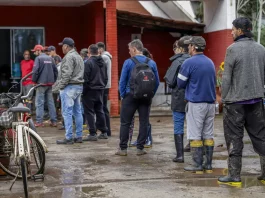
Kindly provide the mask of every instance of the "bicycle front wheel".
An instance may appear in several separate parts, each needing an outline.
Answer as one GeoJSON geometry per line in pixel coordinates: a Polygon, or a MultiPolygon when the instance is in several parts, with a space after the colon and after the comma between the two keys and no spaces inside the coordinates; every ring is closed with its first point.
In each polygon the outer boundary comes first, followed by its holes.
{"type": "MultiPolygon", "coordinates": [[[[30,177],[34,175],[41,174],[44,172],[45,162],[45,151],[42,145],[36,137],[31,134],[30,134],[27,141],[29,142],[30,150],[30,162],[32,162],[28,165],[30,170],[30,172],[26,176],[30,177]]],[[[10,158],[9,162],[9,166],[7,167],[3,166],[0,162],[0,167],[8,174],[11,176],[15,177],[22,178],[22,174],[20,168],[20,163],[18,163],[18,161],[15,157],[13,152],[9,152],[9,158],[10,158]],[[17,177],[17,173],[19,173],[18,175],[17,177]]],[[[11,145],[12,145],[12,150],[14,150],[14,147],[12,138],[6,138],[6,141],[11,145]]],[[[14,133],[12,132],[14,131],[10,130],[6,133],[14,133]]],[[[24,130],[33,130],[28,128],[24,130]]],[[[8,136],[12,136],[13,135],[8,135],[6,134],[6,137],[8,136]]]]}
{"type": "Polygon", "coordinates": [[[23,156],[20,160],[20,166],[21,172],[23,183],[24,190],[25,196],[25,198],[28,198],[28,191],[27,176],[28,168],[28,164],[24,157],[23,156]]]}

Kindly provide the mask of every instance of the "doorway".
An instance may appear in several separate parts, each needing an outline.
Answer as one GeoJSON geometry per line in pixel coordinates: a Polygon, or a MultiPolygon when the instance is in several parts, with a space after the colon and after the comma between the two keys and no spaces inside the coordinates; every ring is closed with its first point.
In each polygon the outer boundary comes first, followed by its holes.
{"type": "MultiPolygon", "coordinates": [[[[23,54],[25,50],[29,50],[33,49],[35,45],[39,44],[44,46],[45,42],[44,27],[0,27],[0,40],[1,44],[0,55],[0,93],[7,92],[12,85],[17,84],[21,78],[21,68],[20,64],[23,59],[23,54]]],[[[17,86],[17,89],[13,89],[12,92],[19,92],[19,86],[17,86]]],[[[34,60],[35,58],[34,54],[31,51],[31,59],[34,60]]]]}

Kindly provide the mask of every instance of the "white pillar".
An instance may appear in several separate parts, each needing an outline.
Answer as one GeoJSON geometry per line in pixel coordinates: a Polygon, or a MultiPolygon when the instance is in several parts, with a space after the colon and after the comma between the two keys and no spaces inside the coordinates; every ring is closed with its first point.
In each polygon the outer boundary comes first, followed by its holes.
{"type": "Polygon", "coordinates": [[[236,0],[204,0],[204,22],[206,26],[205,29],[205,33],[217,31],[221,30],[230,29],[232,28],[232,22],[236,17],[236,0]]]}

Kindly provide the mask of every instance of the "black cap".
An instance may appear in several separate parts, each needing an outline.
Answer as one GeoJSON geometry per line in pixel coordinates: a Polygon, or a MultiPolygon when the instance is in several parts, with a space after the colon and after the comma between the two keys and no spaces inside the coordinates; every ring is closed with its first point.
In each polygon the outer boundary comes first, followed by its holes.
{"type": "Polygon", "coordinates": [[[188,44],[185,44],[184,41],[192,39],[191,38],[191,36],[184,36],[180,38],[176,43],[178,47],[182,47],[183,48],[188,46],[188,44]]]}
{"type": "Polygon", "coordinates": [[[236,19],[231,23],[233,24],[235,28],[240,29],[243,31],[244,35],[250,38],[254,37],[254,34],[250,31],[252,31],[252,22],[250,21],[251,20],[245,17],[240,17],[236,19]]]}
{"type": "Polygon", "coordinates": [[[194,45],[196,49],[205,49],[206,45],[206,42],[204,38],[200,36],[195,36],[191,37],[189,40],[185,40],[184,43],[185,44],[190,44],[194,45]]]}
{"type": "Polygon", "coordinates": [[[65,44],[70,46],[73,47],[75,43],[73,39],[68,37],[64,38],[62,42],[58,44],[60,45],[64,45],[65,44]]]}
{"type": "Polygon", "coordinates": [[[56,51],[56,48],[53,46],[49,46],[48,48],[48,52],[55,51],[56,51]]]}

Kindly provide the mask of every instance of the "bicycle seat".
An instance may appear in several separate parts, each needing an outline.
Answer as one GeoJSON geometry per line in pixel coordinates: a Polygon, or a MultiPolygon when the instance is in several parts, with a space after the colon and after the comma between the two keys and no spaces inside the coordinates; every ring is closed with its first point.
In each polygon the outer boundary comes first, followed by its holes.
{"type": "Polygon", "coordinates": [[[16,107],[13,107],[9,109],[10,112],[17,113],[30,113],[30,109],[27,107],[23,106],[22,102],[21,104],[20,102],[16,107]]]}

